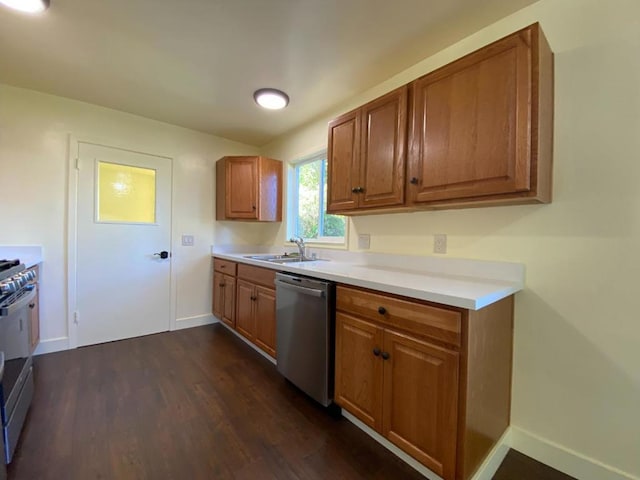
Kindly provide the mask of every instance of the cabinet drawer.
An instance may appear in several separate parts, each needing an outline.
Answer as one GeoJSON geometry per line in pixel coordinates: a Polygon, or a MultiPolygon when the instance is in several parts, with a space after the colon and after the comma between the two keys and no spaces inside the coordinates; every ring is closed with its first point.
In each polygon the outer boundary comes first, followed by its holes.
{"type": "Polygon", "coordinates": [[[234,262],[218,258],[214,258],[214,270],[225,274],[235,276],[236,272],[237,264],[234,262]]]}
{"type": "Polygon", "coordinates": [[[255,284],[262,285],[274,289],[275,287],[274,280],[275,282],[275,270],[243,264],[238,264],[238,277],[250,281],[255,284]]]}
{"type": "Polygon", "coordinates": [[[341,311],[353,314],[390,326],[442,341],[452,345],[461,346],[461,311],[438,307],[415,300],[406,299],[377,292],[352,288],[338,285],[336,296],[336,308],[341,311]]]}

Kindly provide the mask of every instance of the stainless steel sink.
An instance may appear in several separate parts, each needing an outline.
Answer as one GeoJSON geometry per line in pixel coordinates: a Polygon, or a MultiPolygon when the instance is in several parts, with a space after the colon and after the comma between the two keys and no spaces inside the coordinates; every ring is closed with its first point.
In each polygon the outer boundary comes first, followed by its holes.
{"type": "Polygon", "coordinates": [[[283,264],[308,262],[313,261],[318,261],[318,259],[303,258],[297,255],[283,255],[265,254],[260,255],[246,255],[245,258],[247,258],[275,263],[283,264]]]}

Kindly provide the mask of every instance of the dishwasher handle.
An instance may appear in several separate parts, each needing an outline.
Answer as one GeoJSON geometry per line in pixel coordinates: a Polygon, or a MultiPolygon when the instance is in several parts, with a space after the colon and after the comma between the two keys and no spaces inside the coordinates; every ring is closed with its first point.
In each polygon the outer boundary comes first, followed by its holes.
{"type": "Polygon", "coordinates": [[[315,297],[321,298],[325,296],[325,292],[324,290],[309,288],[291,284],[278,279],[275,280],[276,287],[284,288],[293,290],[303,294],[315,297]]]}

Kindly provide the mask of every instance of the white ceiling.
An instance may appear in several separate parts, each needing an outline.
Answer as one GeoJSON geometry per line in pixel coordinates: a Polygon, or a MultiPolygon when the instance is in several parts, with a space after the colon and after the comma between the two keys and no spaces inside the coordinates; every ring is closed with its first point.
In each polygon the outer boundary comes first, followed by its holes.
{"type": "Polygon", "coordinates": [[[51,7],[44,15],[33,17],[0,7],[0,82],[101,105],[259,146],[290,130],[313,119],[351,97],[375,85],[433,53],[536,0],[51,0],[51,7]],[[292,101],[284,111],[262,111],[253,101],[252,92],[261,87],[274,87],[287,91],[292,101]]]}

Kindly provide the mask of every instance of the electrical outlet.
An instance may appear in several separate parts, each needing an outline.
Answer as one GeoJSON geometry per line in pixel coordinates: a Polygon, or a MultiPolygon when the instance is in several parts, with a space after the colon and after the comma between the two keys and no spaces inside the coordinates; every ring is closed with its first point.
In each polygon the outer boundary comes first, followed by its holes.
{"type": "Polygon", "coordinates": [[[447,235],[445,234],[435,234],[434,237],[434,245],[433,249],[434,253],[442,254],[446,254],[447,250],[447,235]]]}
{"type": "Polygon", "coordinates": [[[182,246],[194,246],[194,236],[192,235],[182,235],[182,246]]]}
{"type": "Polygon", "coordinates": [[[366,250],[370,248],[370,235],[368,234],[359,234],[358,237],[358,248],[361,250],[366,250]]]}

